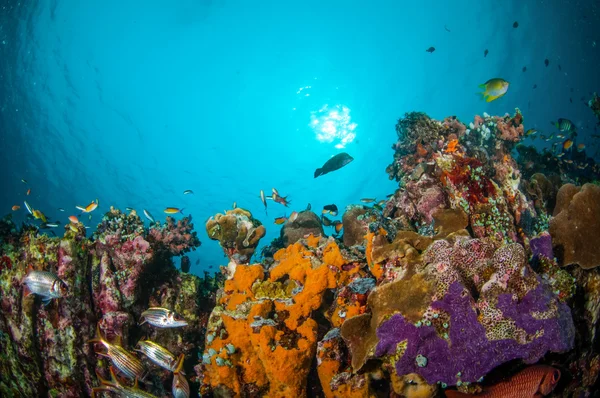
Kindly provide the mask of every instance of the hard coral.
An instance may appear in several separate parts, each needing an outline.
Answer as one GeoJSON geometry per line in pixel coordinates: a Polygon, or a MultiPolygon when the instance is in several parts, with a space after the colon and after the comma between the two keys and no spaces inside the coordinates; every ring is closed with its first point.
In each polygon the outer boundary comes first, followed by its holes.
{"type": "Polygon", "coordinates": [[[177,256],[195,249],[200,246],[200,242],[195,231],[193,231],[192,216],[186,216],[176,222],[172,217],[166,217],[166,223],[158,227],[151,227],[149,230],[148,240],[156,250],[168,252],[172,256],[177,256]]]}
{"type": "Polygon", "coordinates": [[[577,264],[586,269],[597,267],[600,263],[600,205],[600,185],[586,184],[579,188],[571,184],[565,184],[559,191],[554,216],[550,221],[549,229],[555,251],[561,265],[577,264]]]}
{"type": "Polygon", "coordinates": [[[311,211],[301,211],[293,222],[287,222],[281,230],[281,235],[282,243],[286,246],[293,244],[311,234],[315,236],[325,236],[325,235],[321,221],[315,213],[311,211]]]}
{"type": "Polygon", "coordinates": [[[234,264],[244,264],[249,262],[260,240],[266,234],[266,229],[258,220],[253,218],[251,213],[241,208],[236,208],[232,210],[228,210],[224,215],[220,213],[209,219],[206,224],[206,230],[210,239],[214,240],[218,240],[225,253],[234,264]]]}

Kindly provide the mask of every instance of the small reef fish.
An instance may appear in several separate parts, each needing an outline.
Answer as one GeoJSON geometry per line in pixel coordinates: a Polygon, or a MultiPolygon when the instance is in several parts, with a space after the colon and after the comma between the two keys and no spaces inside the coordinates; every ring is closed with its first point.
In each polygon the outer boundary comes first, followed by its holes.
{"type": "Polygon", "coordinates": [[[532,136],[536,134],[537,134],[538,131],[537,130],[532,128],[533,129],[530,129],[525,132],[525,136],[530,137],[528,136],[532,136]]]}
{"type": "Polygon", "coordinates": [[[435,51],[435,47],[432,46],[430,47],[426,50],[424,51],[431,53],[433,53],[435,51]]]}
{"type": "Polygon", "coordinates": [[[195,193],[191,190],[185,190],[183,193],[184,195],[193,194],[195,193]]]}
{"type": "Polygon", "coordinates": [[[306,209],[306,211],[310,211],[312,207],[310,203],[308,203],[306,209]]]}
{"type": "Polygon", "coordinates": [[[285,207],[289,207],[288,206],[291,202],[287,200],[287,196],[283,197],[284,196],[277,196],[273,195],[272,197],[275,202],[285,206],[285,207]]]}
{"type": "Polygon", "coordinates": [[[366,204],[376,202],[376,198],[361,198],[360,200],[361,202],[366,204]]]}
{"type": "Polygon", "coordinates": [[[548,59],[545,59],[544,62],[545,66],[548,67],[550,62],[548,59]]]}
{"type": "Polygon", "coordinates": [[[187,326],[188,324],[182,317],[173,311],[166,308],[158,307],[149,307],[146,311],[142,312],[139,324],[140,325],[147,323],[155,327],[162,328],[170,328],[187,326]]]}
{"type": "Polygon", "coordinates": [[[16,205],[15,205],[11,207],[12,211],[16,211],[20,209],[20,206],[16,205]]]}
{"type": "Polygon", "coordinates": [[[154,363],[159,366],[167,370],[172,371],[175,369],[176,359],[174,355],[169,351],[165,348],[158,344],[150,340],[141,340],[137,343],[135,351],[143,353],[146,356],[154,363]]]}
{"type": "Polygon", "coordinates": [[[493,78],[484,83],[479,85],[479,88],[485,90],[481,93],[479,93],[486,102],[490,102],[495,100],[505,95],[507,91],[510,83],[503,79],[499,78],[493,78]]]}
{"type": "Polygon", "coordinates": [[[267,215],[267,204],[265,195],[263,190],[260,190],[260,197],[263,204],[265,208],[265,212],[267,215]]]}
{"type": "Polygon", "coordinates": [[[515,21],[513,24],[513,28],[518,28],[519,24],[518,21],[515,21]]]}
{"type": "Polygon", "coordinates": [[[47,221],[47,219],[45,215],[39,210],[33,210],[32,214],[35,219],[39,219],[43,221],[42,222],[46,223],[47,221]]]}
{"type": "Polygon", "coordinates": [[[29,196],[31,192],[31,189],[28,189],[26,193],[27,196],[29,196]]]}
{"type": "Polygon", "coordinates": [[[573,132],[575,131],[575,127],[573,123],[568,119],[563,118],[559,118],[557,122],[552,122],[550,123],[562,132],[573,132]]]}
{"type": "Polygon", "coordinates": [[[59,225],[56,223],[44,223],[43,226],[50,228],[57,228],[59,225]]]}
{"type": "Polygon", "coordinates": [[[90,213],[95,210],[98,206],[98,204],[96,201],[92,201],[90,204],[85,207],[79,206],[77,206],[75,207],[83,213],[90,213]]]}
{"type": "Polygon", "coordinates": [[[134,210],[134,209],[130,207],[126,207],[125,210],[130,212],[134,210]]]}
{"type": "Polygon", "coordinates": [[[232,208],[235,209],[237,208],[237,203],[235,202],[233,202],[232,208]]]}
{"type": "Polygon", "coordinates": [[[484,58],[487,57],[488,53],[489,53],[488,49],[485,49],[484,52],[484,58]]]}
{"type": "Polygon", "coordinates": [[[68,289],[68,285],[55,274],[47,271],[30,271],[23,280],[24,290],[23,292],[25,296],[32,294],[40,295],[44,304],[48,304],[52,299],[64,297],[67,293],[68,289]]]}
{"type": "Polygon", "coordinates": [[[190,394],[190,388],[187,380],[183,371],[184,354],[181,354],[178,359],[175,370],[173,372],[172,393],[174,398],[189,398],[190,394]]]}
{"type": "Polygon", "coordinates": [[[21,179],[21,182],[25,184],[28,184],[27,180],[23,179],[21,179]]]}
{"type": "Polygon", "coordinates": [[[582,143],[577,145],[577,151],[580,152],[584,151],[586,147],[585,144],[582,143]]]}
{"type": "Polygon", "coordinates": [[[277,190],[278,189],[272,188],[272,197],[274,198],[280,196],[277,190]]]}
{"type": "Polygon", "coordinates": [[[283,216],[275,218],[274,223],[278,225],[280,225],[286,222],[287,221],[287,217],[286,216],[283,216]]]}
{"type": "Polygon", "coordinates": [[[69,229],[73,232],[77,233],[78,232],[78,228],[75,224],[71,223],[69,224],[68,225],[69,229]]]}
{"type": "Polygon", "coordinates": [[[331,204],[329,205],[325,205],[323,208],[322,214],[329,214],[333,216],[337,216],[338,212],[338,209],[336,205],[335,204],[331,204]]]}
{"type": "Polygon", "coordinates": [[[462,398],[475,397],[498,398],[538,398],[550,394],[556,386],[560,378],[561,374],[559,370],[549,366],[543,365],[535,365],[524,369],[511,377],[498,383],[484,389],[482,393],[475,395],[467,394],[456,391],[445,391],[446,398],[462,398]]]}
{"type": "Polygon", "coordinates": [[[78,218],[75,216],[73,215],[68,217],[69,221],[73,224],[78,224],[79,222],[78,218]]]}
{"type": "Polygon", "coordinates": [[[128,378],[135,379],[143,379],[145,372],[145,370],[140,360],[135,356],[126,350],[120,345],[120,341],[114,344],[107,341],[102,335],[98,325],[96,327],[96,337],[88,341],[90,343],[100,343],[107,349],[106,353],[97,353],[103,356],[110,358],[115,368],[128,378]]]}
{"type": "Polygon", "coordinates": [[[314,173],[314,178],[318,177],[337,170],[343,167],[353,161],[355,159],[346,153],[341,153],[334,156],[328,160],[321,168],[317,168],[314,173]]]}
{"type": "Polygon", "coordinates": [[[522,69],[522,72],[526,72],[527,70],[526,66],[525,65],[522,69]]]}
{"type": "Polygon", "coordinates": [[[325,226],[331,226],[333,223],[333,221],[325,216],[323,214],[321,217],[322,224],[325,226]]]}
{"type": "Polygon", "coordinates": [[[299,213],[295,211],[293,212],[292,212],[288,219],[288,222],[293,223],[297,218],[299,213]]]}
{"type": "Polygon", "coordinates": [[[109,367],[111,378],[111,380],[104,380],[96,369],[96,375],[100,382],[100,386],[92,388],[92,398],[96,393],[103,392],[111,392],[116,394],[120,397],[149,398],[158,398],[155,396],[138,388],[138,381],[136,378],[134,385],[130,387],[121,383],[115,374],[115,368],[112,366],[109,367]]]}
{"type": "Polygon", "coordinates": [[[58,208],[58,211],[63,212],[65,212],[65,209],[61,208],[58,208]]]}
{"type": "Polygon", "coordinates": [[[556,138],[561,139],[565,138],[565,135],[561,134],[556,134],[556,138]]]}
{"type": "Polygon", "coordinates": [[[337,234],[338,233],[343,229],[343,223],[341,221],[337,220],[333,222],[333,225],[337,234]]]}
{"type": "Polygon", "coordinates": [[[562,146],[565,151],[569,150],[573,145],[573,140],[569,139],[568,139],[564,141],[562,146]]]}
{"type": "Polygon", "coordinates": [[[155,219],[154,218],[151,214],[150,212],[145,209],[144,208],[143,212],[146,218],[153,223],[155,223],[155,219]]]}
{"type": "Polygon", "coordinates": [[[167,207],[166,209],[165,207],[164,213],[169,214],[183,214],[183,208],[181,209],[173,207],[167,207]]]}

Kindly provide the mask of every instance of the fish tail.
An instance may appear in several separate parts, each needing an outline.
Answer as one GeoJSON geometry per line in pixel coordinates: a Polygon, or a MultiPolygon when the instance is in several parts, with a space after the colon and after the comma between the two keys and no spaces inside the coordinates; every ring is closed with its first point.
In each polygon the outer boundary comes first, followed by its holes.
{"type": "Polygon", "coordinates": [[[183,212],[184,208],[181,208],[179,211],[179,213],[183,215],[184,213],[183,212]]]}
{"type": "Polygon", "coordinates": [[[323,174],[323,172],[322,168],[317,168],[314,173],[314,178],[316,178],[321,175],[323,174]]]}
{"type": "Polygon", "coordinates": [[[103,338],[98,324],[96,326],[96,336],[88,341],[88,343],[100,343],[105,344],[106,342],[107,341],[103,338]]]}
{"type": "Polygon", "coordinates": [[[175,368],[173,372],[175,374],[182,372],[184,360],[184,354],[182,353],[177,360],[174,368],[175,368]]]}

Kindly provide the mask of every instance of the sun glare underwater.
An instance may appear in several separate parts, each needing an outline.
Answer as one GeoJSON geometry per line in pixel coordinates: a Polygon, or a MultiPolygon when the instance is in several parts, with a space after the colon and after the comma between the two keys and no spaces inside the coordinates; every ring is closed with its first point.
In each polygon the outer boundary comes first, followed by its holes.
{"type": "Polygon", "coordinates": [[[521,396],[600,396],[598,333],[600,234],[600,5],[593,1],[461,1],[455,2],[347,1],[259,2],[215,0],[145,1],[4,1],[0,6],[0,137],[2,162],[0,200],[0,342],[7,348],[0,357],[0,396],[85,396],[109,392],[129,396],[177,396],[460,397],[480,393],[506,398],[510,388],[526,391],[521,396]]]}

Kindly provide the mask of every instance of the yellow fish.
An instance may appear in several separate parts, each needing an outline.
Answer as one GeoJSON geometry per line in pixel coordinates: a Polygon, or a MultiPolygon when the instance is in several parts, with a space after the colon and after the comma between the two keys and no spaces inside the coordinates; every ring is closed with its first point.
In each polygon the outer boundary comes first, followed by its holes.
{"type": "Polygon", "coordinates": [[[479,88],[485,90],[481,93],[479,93],[486,102],[490,102],[494,100],[503,96],[507,91],[510,83],[500,78],[494,78],[489,80],[483,84],[479,85],[479,88]]]}
{"type": "Polygon", "coordinates": [[[33,210],[32,215],[33,215],[35,219],[41,219],[43,223],[47,222],[46,216],[40,211],[38,210],[33,210]]]}
{"type": "Polygon", "coordinates": [[[178,213],[183,214],[183,208],[181,209],[173,207],[167,207],[164,211],[164,213],[169,214],[176,214],[178,213]]]}

